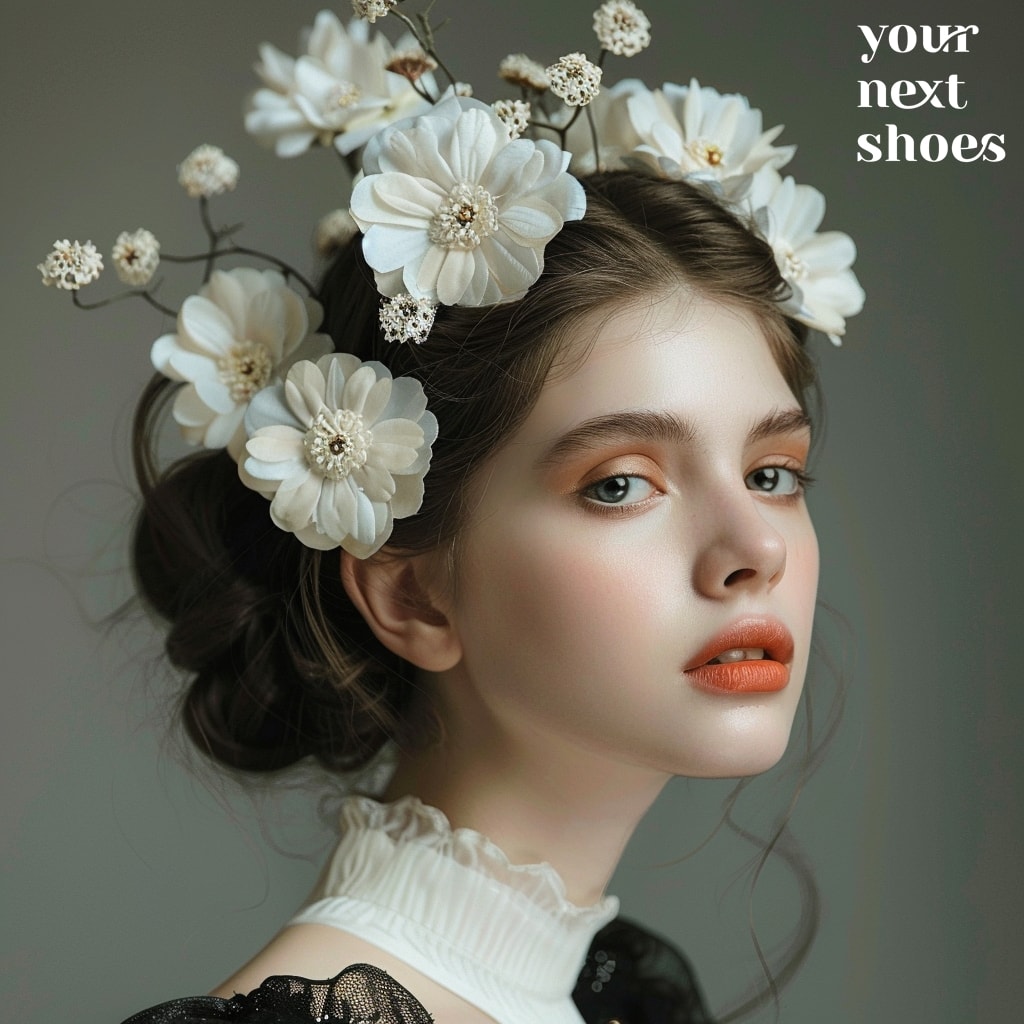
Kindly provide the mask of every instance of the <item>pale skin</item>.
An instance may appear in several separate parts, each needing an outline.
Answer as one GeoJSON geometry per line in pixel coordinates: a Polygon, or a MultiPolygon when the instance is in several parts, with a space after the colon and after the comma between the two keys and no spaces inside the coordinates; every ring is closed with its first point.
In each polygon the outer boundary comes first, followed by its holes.
{"type": "MultiPolygon", "coordinates": [[[[443,742],[403,755],[385,799],[411,793],[443,811],[454,827],[470,827],[490,837],[514,863],[548,862],[558,869],[571,900],[584,906],[599,900],[635,827],[670,777],[744,777],[770,768],[785,750],[806,671],[818,573],[817,544],[800,485],[810,442],[809,427],[754,318],[680,287],[596,313],[574,328],[580,344],[593,344],[585,359],[552,377],[525,423],[481,471],[473,517],[459,542],[458,575],[452,582],[436,558],[342,560],[345,587],[381,641],[419,667],[443,726],[443,742]],[[696,687],[683,670],[711,637],[748,616],[769,616],[783,623],[794,639],[788,684],[779,692],[723,694],[696,687]]],[[[328,978],[352,962],[376,963],[411,990],[439,1021],[479,1024],[493,1019],[370,944],[326,925],[288,927],[215,993],[226,996],[251,990],[273,973],[328,978]]]]}

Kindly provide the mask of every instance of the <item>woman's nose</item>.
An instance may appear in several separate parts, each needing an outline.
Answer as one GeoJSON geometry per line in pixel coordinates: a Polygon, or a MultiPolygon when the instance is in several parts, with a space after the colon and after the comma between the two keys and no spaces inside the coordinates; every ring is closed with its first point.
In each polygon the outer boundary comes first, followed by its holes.
{"type": "Polygon", "coordinates": [[[785,538],[766,518],[756,499],[747,491],[741,495],[732,496],[711,506],[706,521],[710,524],[696,562],[694,583],[697,590],[709,597],[722,598],[745,591],[769,591],[783,578],[787,554],[785,538]]]}

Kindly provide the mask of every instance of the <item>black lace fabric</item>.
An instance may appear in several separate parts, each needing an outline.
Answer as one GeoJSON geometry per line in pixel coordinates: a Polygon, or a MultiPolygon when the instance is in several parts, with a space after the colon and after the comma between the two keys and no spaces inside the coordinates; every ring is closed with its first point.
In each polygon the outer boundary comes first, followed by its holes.
{"type": "MultiPolygon", "coordinates": [[[[227,1021],[242,1024],[408,1024],[431,1024],[432,1016],[411,993],[382,970],[366,964],[352,965],[328,982],[287,976],[271,977],[251,993],[227,999],[208,996],[176,999],[132,1016],[123,1024],[210,1024],[227,1021]]],[[[572,996],[585,1024],[714,1024],[707,1012],[692,969],[684,957],[668,943],[627,920],[617,919],[601,930],[594,939],[572,996]]]]}
{"type": "Polygon", "coordinates": [[[381,969],[360,963],[349,967],[329,981],[312,981],[298,977],[276,976],[268,979],[257,989],[247,995],[237,995],[230,1000],[207,996],[173,1000],[131,1017],[123,1024],[204,1024],[208,1022],[234,1021],[243,1024],[308,1024],[312,1021],[333,1024],[429,1024],[433,1019],[413,995],[381,969]]]}

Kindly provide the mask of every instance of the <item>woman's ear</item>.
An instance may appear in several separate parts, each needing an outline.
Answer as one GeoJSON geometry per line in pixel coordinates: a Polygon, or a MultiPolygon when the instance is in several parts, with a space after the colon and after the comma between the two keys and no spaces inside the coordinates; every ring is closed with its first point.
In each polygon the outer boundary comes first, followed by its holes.
{"type": "Polygon", "coordinates": [[[344,550],[341,556],[341,578],[346,592],[377,638],[386,648],[418,667],[431,672],[445,671],[458,663],[462,655],[461,644],[440,597],[443,587],[438,584],[436,559],[428,555],[410,556],[396,555],[383,550],[367,559],[359,559],[344,550]]]}

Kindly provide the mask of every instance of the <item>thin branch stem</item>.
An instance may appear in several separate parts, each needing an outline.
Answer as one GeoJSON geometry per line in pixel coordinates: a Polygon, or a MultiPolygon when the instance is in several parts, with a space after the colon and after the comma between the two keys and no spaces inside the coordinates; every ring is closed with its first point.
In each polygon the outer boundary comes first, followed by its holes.
{"type": "Polygon", "coordinates": [[[429,23],[429,13],[434,3],[431,3],[423,13],[419,14],[419,27],[411,17],[397,10],[392,11],[395,17],[404,23],[423,49],[437,64],[447,77],[453,89],[456,85],[456,79],[439,54],[434,43],[432,30],[429,23]]]}
{"type": "Polygon", "coordinates": [[[435,103],[436,99],[429,94],[425,88],[417,81],[410,80],[410,83],[414,91],[422,98],[431,103],[435,103]]]}
{"type": "Polygon", "coordinates": [[[587,121],[589,126],[592,145],[594,153],[595,169],[599,172],[604,170],[601,158],[599,140],[594,116],[589,102],[585,107],[587,121]]]}
{"type": "Polygon", "coordinates": [[[249,247],[236,244],[232,242],[224,247],[214,249],[207,253],[196,254],[187,256],[178,256],[167,254],[161,254],[161,259],[168,262],[185,264],[219,259],[226,256],[237,255],[251,256],[269,263],[277,267],[284,272],[286,276],[293,278],[301,284],[311,296],[316,294],[316,289],[307,278],[285,261],[271,254],[249,247]]]}
{"type": "Polygon", "coordinates": [[[316,292],[314,285],[303,275],[286,262],[270,254],[251,248],[233,244],[230,248],[220,252],[238,255],[249,255],[266,261],[276,266],[283,271],[286,277],[291,277],[300,283],[310,296],[314,296],[316,292]]]}
{"type": "Polygon", "coordinates": [[[72,292],[72,303],[80,309],[88,311],[97,309],[130,299],[138,298],[143,300],[160,312],[172,317],[176,317],[177,312],[159,302],[149,290],[132,290],[123,292],[109,298],[89,303],[82,302],[77,291],[72,292]]]}
{"type": "Polygon", "coordinates": [[[203,283],[208,282],[214,267],[214,254],[221,237],[220,233],[215,229],[209,215],[209,205],[207,196],[200,196],[200,217],[210,243],[210,248],[208,253],[204,270],[203,283]]]}
{"type": "Polygon", "coordinates": [[[566,149],[566,138],[568,131],[573,125],[580,115],[582,108],[578,106],[573,109],[573,114],[564,126],[558,126],[551,123],[533,119],[531,119],[531,124],[537,128],[551,131],[557,135],[559,139],[561,148],[566,149]]]}

